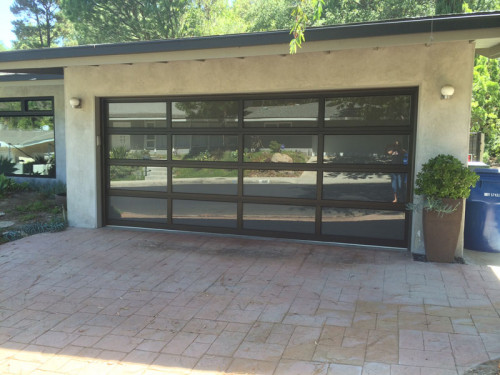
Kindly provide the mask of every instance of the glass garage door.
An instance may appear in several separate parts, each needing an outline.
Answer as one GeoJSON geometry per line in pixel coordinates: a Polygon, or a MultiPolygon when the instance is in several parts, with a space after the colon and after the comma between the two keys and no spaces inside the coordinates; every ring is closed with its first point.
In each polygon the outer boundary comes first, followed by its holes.
{"type": "Polygon", "coordinates": [[[410,195],[417,89],[388,90],[267,95],[126,99],[102,99],[105,141],[104,154],[104,222],[109,225],[115,225],[280,237],[401,247],[408,247],[409,214],[404,207],[410,195]]]}

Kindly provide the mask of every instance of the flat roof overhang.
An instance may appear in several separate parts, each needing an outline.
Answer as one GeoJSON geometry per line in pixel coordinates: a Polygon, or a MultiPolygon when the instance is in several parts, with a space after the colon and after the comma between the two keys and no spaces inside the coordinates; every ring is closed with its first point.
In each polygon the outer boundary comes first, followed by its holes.
{"type": "MultiPolygon", "coordinates": [[[[77,66],[162,62],[224,58],[239,58],[268,55],[289,55],[290,32],[278,31],[228,35],[121,43],[0,52],[0,71],[14,73],[49,74],[63,74],[64,67],[77,66]]],[[[306,42],[299,53],[423,44],[429,44],[465,40],[475,43],[477,53],[490,57],[500,57],[500,12],[453,15],[339,25],[306,29],[306,42]]]]}

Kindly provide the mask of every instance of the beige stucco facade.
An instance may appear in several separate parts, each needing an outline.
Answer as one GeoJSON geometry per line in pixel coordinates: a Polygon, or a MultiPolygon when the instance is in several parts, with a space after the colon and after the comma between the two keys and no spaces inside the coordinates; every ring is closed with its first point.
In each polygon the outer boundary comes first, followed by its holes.
{"type": "MultiPolygon", "coordinates": [[[[464,41],[387,47],[342,50],[323,52],[305,52],[294,55],[272,55],[222,58],[154,63],[114,64],[95,66],[73,66],[65,68],[65,102],[72,97],[82,98],[82,109],[66,108],[66,148],[72,151],[67,154],[68,211],[70,225],[84,227],[95,227],[100,225],[101,207],[99,144],[99,117],[98,98],[105,97],[170,95],[191,95],[265,93],[282,92],[409,87],[419,87],[415,163],[416,173],[426,160],[440,153],[450,153],[466,163],[468,151],[468,145],[473,64],[475,44],[464,41]],[[440,89],[445,83],[455,86],[455,93],[451,100],[441,100],[440,89]]],[[[421,213],[415,211],[411,225],[411,250],[416,253],[424,253],[422,238],[421,213]]],[[[457,255],[461,255],[462,243],[459,243],[457,255]]],[[[227,55],[235,55],[231,49],[227,55]]]]}
{"type": "MultiPolygon", "coordinates": [[[[56,178],[61,181],[66,182],[66,156],[65,121],[64,80],[43,80],[39,81],[5,82],[0,82],[0,98],[15,98],[38,97],[54,97],[54,118],[55,140],[56,166],[56,178]]],[[[50,180],[38,179],[22,178],[22,182],[31,180],[41,182],[50,182],[50,180]]],[[[34,150],[35,154],[38,151],[34,150]]]]}

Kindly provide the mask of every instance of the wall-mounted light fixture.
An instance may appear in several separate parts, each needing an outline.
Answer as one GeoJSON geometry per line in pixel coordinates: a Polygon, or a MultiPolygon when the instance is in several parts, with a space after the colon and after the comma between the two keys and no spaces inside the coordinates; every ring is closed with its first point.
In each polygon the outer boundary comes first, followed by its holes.
{"type": "Polygon", "coordinates": [[[72,108],[81,108],[81,102],[82,102],[80,98],[73,97],[69,100],[69,104],[70,104],[72,108]]]}
{"type": "Polygon", "coordinates": [[[453,86],[449,85],[444,85],[441,89],[441,99],[449,99],[453,96],[455,89],[453,86]]]}

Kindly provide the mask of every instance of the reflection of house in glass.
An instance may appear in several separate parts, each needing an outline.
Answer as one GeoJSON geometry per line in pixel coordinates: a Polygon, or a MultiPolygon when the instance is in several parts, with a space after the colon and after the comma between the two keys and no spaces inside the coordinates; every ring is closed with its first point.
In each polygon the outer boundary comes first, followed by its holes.
{"type": "Polygon", "coordinates": [[[54,148],[54,135],[53,131],[36,130],[0,130],[0,155],[11,160],[15,165],[15,169],[14,174],[25,174],[29,175],[33,174],[44,175],[48,175],[53,167],[54,148]]]}

